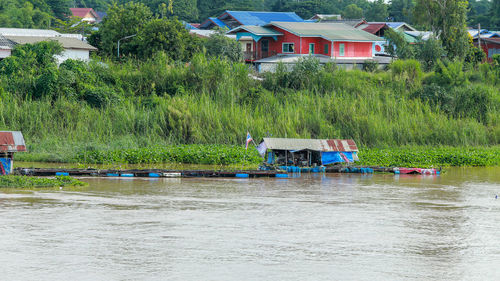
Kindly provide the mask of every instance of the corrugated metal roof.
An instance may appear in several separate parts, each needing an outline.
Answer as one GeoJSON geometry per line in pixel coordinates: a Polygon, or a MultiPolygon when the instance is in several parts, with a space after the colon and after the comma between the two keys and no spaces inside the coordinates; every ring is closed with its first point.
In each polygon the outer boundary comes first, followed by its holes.
{"type": "Polygon", "coordinates": [[[409,35],[415,38],[420,38],[425,41],[432,37],[433,36],[433,32],[429,31],[404,31],[404,33],[409,35]]]}
{"type": "Polygon", "coordinates": [[[309,19],[310,20],[318,19],[319,20],[325,20],[329,19],[336,20],[341,20],[341,18],[342,18],[340,14],[315,14],[314,16],[309,19]]]}
{"type": "Polygon", "coordinates": [[[295,12],[269,12],[247,11],[226,11],[228,14],[239,22],[244,25],[264,25],[272,21],[285,22],[303,22],[304,20],[298,16],[295,12]]]}
{"type": "Polygon", "coordinates": [[[284,138],[263,138],[267,148],[271,150],[306,150],[329,152],[335,152],[337,151],[348,152],[359,151],[354,141],[351,139],[344,140],[340,139],[306,139],[284,138]]]}
{"type": "Polygon", "coordinates": [[[32,29],[10,28],[0,28],[0,34],[4,35],[5,36],[33,36],[48,37],[52,37],[59,36],[62,35],[58,32],[53,30],[37,29],[32,29]]]}
{"type": "Polygon", "coordinates": [[[227,33],[230,34],[235,33],[242,30],[252,33],[259,36],[274,36],[283,35],[283,34],[277,31],[267,27],[251,25],[243,25],[245,26],[241,26],[237,27],[227,33]]]}
{"type": "Polygon", "coordinates": [[[210,17],[209,19],[215,24],[220,27],[228,27],[224,22],[219,19],[214,17],[210,17]]]}
{"type": "Polygon", "coordinates": [[[326,19],[321,21],[323,23],[341,23],[354,27],[356,27],[367,22],[363,19],[342,19],[338,20],[326,19]]]}
{"type": "Polygon", "coordinates": [[[24,139],[22,133],[19,131],[0,131],[0,152],[21,152],[26,151],[26,148],[24,139]]]}
{"type": "Polygon", "coordinates": [[[0,34],[0,49],[13,49],[15,45],[15,43],[14,43],[0,34]]]}
{"type": "Polygon", "coordinates": [[[342,23],[313,23],[303,22],[299,23],[283,22],[272,22],[265,26],[275,26],[286,30],[299,36],[306,37],[322,37],[327,40],[342,41],[365,41],[369,42],[378,41],[383,41],[383,39],[367,32],[363,31],[342,23]]]}
{"type": "Polygon", "coordinates": [[[208,28],[211,24],[215,24],[214,25],[222,28],[227,27],[229,28],[226,24],[219,19],[214,17],[210,17],[202,23],[200,24],[198,28],[208,28]]]}
{"type": "Polygon", "coordinates": [[[389,27],[384,23],[370,23],[366,24],[362,24],[356,28],[361,29],[372,34],[374,34],[384,27],[389,27]]]}
{"type": "Polygon", "coordinates": [[[51,40],[59,42],[65,49],[75,49],[94,50],[98,49],[94,47],[81,40],[75,38],[67,37],[49,37],[27,36],[4,36],[8,39],[18,44],[33,44],[38,42],[47,41],[51,40]]]}

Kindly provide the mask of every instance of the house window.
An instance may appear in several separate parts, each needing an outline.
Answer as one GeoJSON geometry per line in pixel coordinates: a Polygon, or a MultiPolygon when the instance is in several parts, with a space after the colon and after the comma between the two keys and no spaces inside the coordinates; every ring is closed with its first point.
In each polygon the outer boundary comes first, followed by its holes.
{"type": "Polygon", "coordinates": [[[294,53],[294,43],[283,43],[282,46],[282,52],[285,53],[294,53]]]}
{"type": "Polygon", "coordinates": [[[309,54],[314,54],[314,50],[315,44],[314,43],[310,43],[309,46],[309,54]]]}
{"type": "Polygon", "coordinates": [[[339,56],[345,56],[345,45],[343,44],[339,44],[339,56]]]}
{"type": "Polygon", "coordinates": [[[329,45],[328,44],[324,44],[324,54],[327,55],[328,55],[329,49],[329,45]]]}
{"type": "Polygon", "coordinates": [[[262,40],[261,43],[261,51],[264,52],[268,52],[269,46],[269,41],[267,40],[262,40]]]}

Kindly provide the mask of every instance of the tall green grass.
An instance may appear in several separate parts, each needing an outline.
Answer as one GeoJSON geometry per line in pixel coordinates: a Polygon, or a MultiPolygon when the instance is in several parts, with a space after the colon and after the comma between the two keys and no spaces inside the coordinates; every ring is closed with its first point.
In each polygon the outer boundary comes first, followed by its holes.
{"type": "Polygon", "coordinates": [[[209,60],[202,55],[195,56],[189,65],[172,62],[160,54],[145,62],[131,61],[120,64],[104,61],[87,64],[72,62],[61,65],[51,95],[27,99],[29,88],[21,88],[12,85],[28,85],[25,78],[11,78],[0,75],[0,130],[19,130],[24,133],[30,154],[18,155],[19,159],[62,161],[74,158],[81,151],[131,149],[182,144],[216,144],[243,145],[248,130],[257,142],[261,137],[352,138],[362,147],[379,147],[411,145],[428,145],[467,146],[495,145],[500,143],[500,78],[495,78],[493,67],[482,67],[475,76],[467,71],[464,85],[439,86],[439,74],[421,72],[415,62],[401,63],[386,72],[369,73],[356,70],[348,71],[337,69],[332,65],[323,68],[309,62],[295,71],[262,75],[263,81],[250,77],[254,74],[246,65],[220,60],[209,60]]]}

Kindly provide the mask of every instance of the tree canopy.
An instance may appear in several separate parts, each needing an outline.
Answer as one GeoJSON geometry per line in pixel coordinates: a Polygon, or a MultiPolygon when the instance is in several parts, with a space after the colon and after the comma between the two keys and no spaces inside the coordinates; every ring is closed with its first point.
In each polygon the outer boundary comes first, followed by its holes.
{"type": "MultiPolygon", "coordinates": [[[[225,10],[283,11],[295,12],[306,20],[315,14],[341,14],[348,18],[365,18],[369,21],[400,21],[421,27],[427,26],[418,19],[424,11],[415,6],[421,0],[392,0],[388,1],[378,0],[247,0],[135,0],[136,3],[141,3],[148,7],[154,16],[161,17],[177,17],[180,21],[195,22],[202,22],[208,18],[220,15],[225,10]],[[170,7],[171,11],[165,12],[166,7],[170,7]]],[[[132,0],[1,0],[0,5],[0,24],[5,27],[47,28],[51,26],[51,18],[63,19],[67,17],[70,7],[87,7],[92,8],[96,11],[107,11],[117,4],[127,4],[132,0]]],[[[482,27],[492,30],[500,30],[500,0],[469,0],[467,8],[467,24],[475,28],[479,22],[482,27]]]]}

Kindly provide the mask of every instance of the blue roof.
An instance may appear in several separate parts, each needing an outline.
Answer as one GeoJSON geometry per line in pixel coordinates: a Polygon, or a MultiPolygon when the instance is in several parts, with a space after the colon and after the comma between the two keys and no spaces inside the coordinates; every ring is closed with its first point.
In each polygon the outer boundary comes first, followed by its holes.
{"type": "Polygon", "coordinates": [[[404,24],[406,23],[403,22],[385,22],[385,24],[394,29],[395,29],[404,24]]]}
{"type": "Polygon", "coordinates": [[[222,27],[229,27],[226,24],[219,19],[214,17],[209,17],[210,20],[214,22],[217,26],[222,27]]]}
{"type": "Polygon", "coordinates": [[[267,12],[245,11],[225,11],[243,25],[264,25],[270,23],[271,21],[280,22],[303,22],[305,21],[293,12],[267,12]]]}
{"type": "Polygon", "coordinates": [[[223,28],[225,27],[229,28],[226,24],[219,19],[215,17],[210,17],[200,25],[199,28],[205,28],[209,27],[212,23],[219,27],[223,28]]]}
{"type": "Polygon", "coordinates": [[[184,24],[186,29],[191,30],[195,30],[199,29],[189,23],[183,21],[182,23],[184,24]]]}

